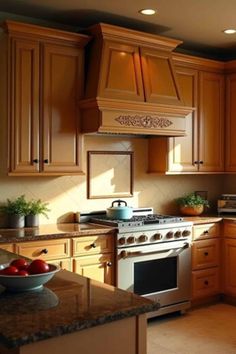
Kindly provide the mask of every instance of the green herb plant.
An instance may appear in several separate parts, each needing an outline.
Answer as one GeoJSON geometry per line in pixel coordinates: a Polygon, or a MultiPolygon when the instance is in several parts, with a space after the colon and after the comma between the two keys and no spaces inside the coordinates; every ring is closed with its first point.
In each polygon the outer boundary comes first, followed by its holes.
{"type": "Polygon", "coordinates": [[[47,212],[51,211],[50,210],[47,206],[48,206],[48,203],[40,201],[42,200],[40,199],[36,200],[33,200],[29,201],[27,207],[26,211],[26,215],[37,215],[41,214],[48,218],[47,212]]]}
{"type": "Polygon", "coordinates": [[[27,212],[28,203],[26,200],[24,195],[22,195],[17,198],[13,200],[7,199],[7,204],[0,207],[0,211],[7,214],[12,214],[24,216],[27,212]]]}
{"type": "Polygon", "coordinates": [[[203,205],[207,207],[209,207],[209,204],[208,200],[203,199],[202,197],[193,193],[186,195],[182,197],[176,199],[176,203],[181,206],[195,207],[196,206],[203,205]]]}

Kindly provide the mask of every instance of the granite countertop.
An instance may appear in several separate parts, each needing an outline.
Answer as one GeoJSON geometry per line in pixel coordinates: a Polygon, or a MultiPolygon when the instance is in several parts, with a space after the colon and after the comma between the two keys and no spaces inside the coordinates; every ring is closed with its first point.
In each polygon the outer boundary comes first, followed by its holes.
{"type": "Polygon", "coordinates": [[[108,226],[89,223],[84,223],[80,224],[76,223],[65,223],[63,224],[56,224],[42,225],[36,228],[9,229],[0,229],[0,243],[8,243],[29,241],[42,240],[54,239],[72,237],[76,236],[81,236],[97,234],[101,234],[112,233],[116,229],[108,226]]]}
{"type": "MultiPolygon", "coordinates": [[[[114,321],[156,310],[159,308],[159,304],[155,303],[150,300],[103,283],[63,270],[61,270],[39,291],[19,293],[13,293],[7,292],[0,285],[0,344],[10,348],[18,347],[30,343],[50,338],[104,324],[114,321]]],[[[0,249],[0,263],[6,263],[19,256],[0,249]]]]}
{"type": "Polygon", "coordinates": [[[188,216],[190,217],[185,216],[184,219],[185,221],[189,221],[193,222],[194,225],[201,224],[210,223],[219,222],[223,220],[225,218],[221,216],[209,215],[201,215],[199,216],[188,216]]]}

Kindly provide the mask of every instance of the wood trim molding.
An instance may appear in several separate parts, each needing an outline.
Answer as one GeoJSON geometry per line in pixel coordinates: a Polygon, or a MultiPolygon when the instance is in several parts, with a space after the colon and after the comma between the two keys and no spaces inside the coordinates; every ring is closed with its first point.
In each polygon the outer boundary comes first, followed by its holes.
{"type": "MultiPolygon", "coordinates": [[[[218,61],[210,59],[207,59],[199,57],[183,54],[174,52],[172,55],[172,58],[175,65],[183,65],[190,68],[201,70],[212,71],[217,72],[224,73],[225,67],[225,63],[223,62],[218,61]]],[[[236,68],[236,63],[235,66],[236,68]]]]}
{"type": "Polygon", "coordinates": [[[2,26],[11,36],[16,35],[22,35],[25,37],[30,37],[34,36],[39,40],[43,39],[52,40],[66,41],[68,43],[75,44],[80,47],[83,47],[90,41],[91,37],[86,35],[55,29],[56,28],[43,27],[26,23],[6,20],[2,26]]]}
{"type": "Polygon", "coordinates": [[[164,50],[171,51],[183,42],[181,40],[177,40],[162,36],[155,35],[147,33],[129,29],[121,27],[103,23],[98,24],[90,27],[88,32],[97,37],[101,37],[101,36],[105,39],[107,39],[125,42],[139,45],[140,46],[149,46],[157,48],[164,50]]]}

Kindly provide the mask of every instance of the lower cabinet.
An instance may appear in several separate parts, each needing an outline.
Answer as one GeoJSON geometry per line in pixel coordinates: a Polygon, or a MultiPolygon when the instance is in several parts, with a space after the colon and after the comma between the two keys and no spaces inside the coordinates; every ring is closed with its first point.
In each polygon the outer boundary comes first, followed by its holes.
{"type": "Polygon", "coordinates": [[[216,295],[220,293],[220,244],[220,223],[209,223],[205,224],[197,225],[193,226],[193,234],[192,257],[192,301],[207,298],[216,295]]]}
{"type": "MultiPolygon", "coordinates": [[[[224,239],[224,268],[223,273],[224,291],[225,295],[227,295],[236,296],[236,238],[235,239],[231,239],[227,238],[229,239],[224,239]]],[[[236,237],[236,233],[235,236],[236,237]]]]}
{"type": "Polygon", "coordinates": [[[114,234],[106,234],[104,235],[92,235],[76,237],[64,239],[43,240],[39,241],[21,242],[14,244],[2,244],[0,247],[20,255],[33,259],[40,258],[50,263],[56,264],[62,268],[105,283],[112,285],[114,285],[115,278],[114,255],[114,234]]]}
{"type": "Polygon", "coordinates": [[[73,261],[73,270],[74,272],[93,279],[109,284],[114,284],[114,280],[113,271],[114,268],[113,263],[113,258],[112,254],[99,254],[97,255],[87,256],[74,258],[73,261]]]}

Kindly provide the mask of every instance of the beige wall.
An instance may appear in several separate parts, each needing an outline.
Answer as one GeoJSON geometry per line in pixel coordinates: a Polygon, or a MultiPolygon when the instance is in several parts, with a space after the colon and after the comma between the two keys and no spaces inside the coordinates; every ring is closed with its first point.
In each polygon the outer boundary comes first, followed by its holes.
{"type": "MultiPolygon", "coordinates": [[[[223,185],[223,177],[219,175],[211,175],[165,176],[161,176],[146,173],[147,167],[147,139],[141,138],[98,137],[97,137],[86,136],[84,158],[86,164],[86,150],[91,150],[134,151],[134,196],[126,199],[130,206],[138,207],[153,206],[156,212],[163,213],[176,213],[177,209],[173,199],[187,193],[197,190],[207,190],[210,202],[214,205],[217,198],[222,191],[223,185]]],[[[105,209],[110,206],[113,199],[108,198],[104,199],[94,199],[88,200],[86,194],[86,176],[46,177],[8,177],[0,174],[0,203],[6,202],[6,198],[14,198],[22,194],[29,198],[40,198],[44,201],[49,202],[50,213],[48,214],[49,220],[42,216],[40,220],[42,224],[73,220],[71,219],[72,213],[79,211],[83,211],[105,209]]],[[[85,164],[84,169],[86,172],[86,166],[85,164]]],[[[0,225],[3,226],[3,220],[0,225]]]]}

